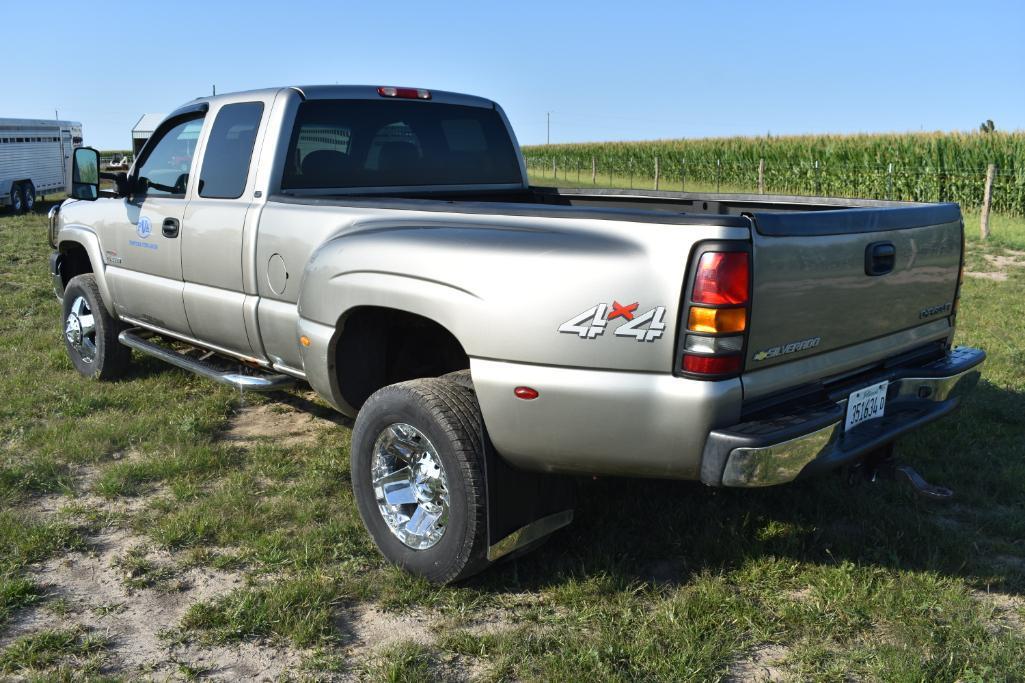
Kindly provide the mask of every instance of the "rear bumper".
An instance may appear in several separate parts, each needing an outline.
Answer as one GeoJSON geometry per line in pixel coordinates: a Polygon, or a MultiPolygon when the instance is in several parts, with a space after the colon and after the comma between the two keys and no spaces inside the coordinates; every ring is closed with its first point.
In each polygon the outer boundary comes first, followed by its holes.
{"type": "Polygon", "coordinates": [[[701,479],[704,483],[715,486],[756,487],[786,483],[798,477],[834,468],[854,461],[903,434],[942,417],[956,408],[961,398],[977,384],[985,353],[977,349],[959,346],[943,358],[918,368],[905,368],[884,373],[862,384],[866,386],[889,379],[885,416],[857,426],[848,433],[844,433],[847,399],[790,414],[783,414],[742,423],[710,432],[702,457],[701,479]]]}

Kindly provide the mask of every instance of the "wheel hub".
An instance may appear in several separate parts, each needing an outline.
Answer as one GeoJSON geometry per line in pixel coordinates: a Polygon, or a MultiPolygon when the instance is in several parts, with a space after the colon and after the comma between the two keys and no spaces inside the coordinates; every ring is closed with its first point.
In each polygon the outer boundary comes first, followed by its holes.
{"type": "Polygon", "coordinates": [[[371,477],[379,510],[390,531],[407,547],[420,550],[432,547],[442,538],[447,524],[449,512],[449,496],[446,473],[436,449],[427,437],[414,426],[403,423],[395,423],[383,429],[375,442],[371,463],[371,477]]]}
{"type": "Polygon", "coordinates": [[[89,363],[94,362],[96,355],[96,341],[95,318],[84,297],[79,296],[73,302],[65,323],[65,336],[68,343],[78,354],[83,361],[89,363]]]}

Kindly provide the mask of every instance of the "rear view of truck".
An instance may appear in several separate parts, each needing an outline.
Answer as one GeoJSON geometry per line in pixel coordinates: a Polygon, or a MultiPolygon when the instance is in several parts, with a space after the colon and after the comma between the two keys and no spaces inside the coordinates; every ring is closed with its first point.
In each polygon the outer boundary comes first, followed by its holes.
{"type": "Polygon", "coordinates": [[[736,203],[730,208],[749,217],[753,228],[750,251],[718,247],[699,256],[686,290],[690,296],[678,367],[688,376],[718,378],[740,375],[745,402],[740,423],[712,431],[703,452],[701,478],[708,485],[761,486],[785,483],[801,475],[856,462],[890,444],[897,436],[952,411],[961,395],[977,382],[984,352],[973,349],[951,349],[963,263],[963,228],[959,208],[953,204],[864,206],[857,208],[822,207],[792,211],[777,203],[770,208],[736,203]]]}

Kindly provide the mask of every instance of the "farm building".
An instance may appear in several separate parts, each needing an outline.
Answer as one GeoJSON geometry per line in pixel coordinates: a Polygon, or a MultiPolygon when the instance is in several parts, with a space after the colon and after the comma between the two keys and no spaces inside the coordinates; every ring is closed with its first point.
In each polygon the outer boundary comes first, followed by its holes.
{"type": "Polygon", "coordinates": [[[132,149],[133,155],[137,156],[139,152],[160,123],[166,115],[158,113],[147,113],[142,116],[132,129],[132,149]]]}

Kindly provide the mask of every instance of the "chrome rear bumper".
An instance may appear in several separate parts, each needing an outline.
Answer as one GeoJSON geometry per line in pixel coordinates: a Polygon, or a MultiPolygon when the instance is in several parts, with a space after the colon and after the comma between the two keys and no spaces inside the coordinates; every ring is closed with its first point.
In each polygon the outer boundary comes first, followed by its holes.
{"type": "Polygon", "coordinates": [[[882,373],[865,382],[864,386],[888,379],[886,415],[844,432],[847,399],[790,414],[784,414],[747,422],[711,432],[703,453],[701,479],[713,486],[752,487],[769,486],[789,482],[801,475],[829,469],[851,462],[907,432],[942,417],[956,408],[961,398],[977,384],[985,353],[977,349],[959,346],[943,358],[918,368],[905,368],[882,373]]]}

